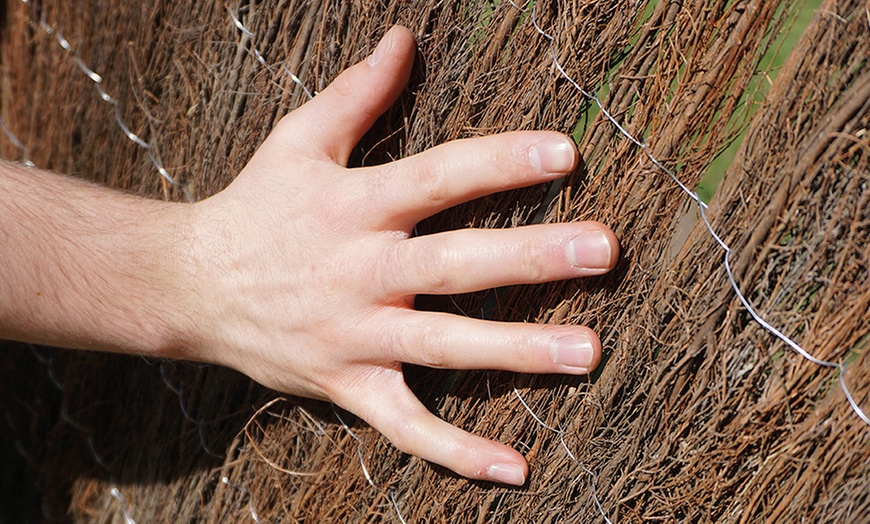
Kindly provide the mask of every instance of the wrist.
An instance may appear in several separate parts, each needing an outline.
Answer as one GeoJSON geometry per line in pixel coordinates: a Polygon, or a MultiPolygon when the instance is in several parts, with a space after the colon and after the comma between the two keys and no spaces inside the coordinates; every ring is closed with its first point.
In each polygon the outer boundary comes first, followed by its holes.
{"type": "Polygon", "coordinates": [[[159,270],[170,292],[165,295],[160,310],[171,312],[153,320],[162,327],[157,338],[151,342],[157,353],[163,357],[226,365],[222,349],[223,345],[222,326],[218,321],[223,313],[220,309],[226,300],[217,289],[221,287],[220,276],[223,272],[220,267],[228,249],[224,240],[224,229],[215,223],[215,214],[211,212],[213,205],[212,199],[192,204],[173,204],[166,212],[163,243],[164,257],[158,263],[159,270]]]}
{"type": "Polygon", "coordinates": [[[144,343],[140,348],[135,340],[128,341],[128,349],[149,356],[177,359],[204,361],[202,338],[198,331],[197,314],[200,307],[198,300],[203,292],[197,281],[202,274],[194,256],[196,243],[195,204],[159,202],[140,225],[137,239],[131,241],[131,245],[140,244],[147,247],[143,257],[147,288],[142,290],[141,300],[138,305],[139,315],[130,316],[131,324],[126,331],[144,343]]]}

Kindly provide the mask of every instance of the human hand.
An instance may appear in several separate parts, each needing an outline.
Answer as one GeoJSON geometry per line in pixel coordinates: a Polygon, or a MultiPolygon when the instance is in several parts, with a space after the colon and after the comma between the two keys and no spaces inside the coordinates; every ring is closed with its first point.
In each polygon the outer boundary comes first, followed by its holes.
{"type": "Polygon", "coordinates": [[[375,167],[346,169],[353,146],[402,91],[409,77],[416,45],[407,29],[394,26],[369,58],[344,72],[317,97],[283,119],[234,182],[220,194],[194,205],[191,229],[193,270],[190,294],[197,301],[188,308],[194,334],[188,356],[232,367],[274,390],[330,401],[360,416],[403,451],[444,466],[466,477],[522,485],[528,472],[524,457],[510,447],[468,434],[431,414],[405,384],[401,363],[453,369],[487,368],[528,373],[585,374],[600,362],[600,341],[585,327],[497,323],[441,313],[414,311],[416,294],[455,294],[501,286],[604,274],[618,258],[618,242],[607,227],[593,222],[539,225],[506,230],[464,230],[411,238],[415,223],[443,209],[489,193],[546,182],[573,170],[577,160],[576,148],[566,136],[549,132],[518,132],[448,143],[407,159],[375,167]]]}

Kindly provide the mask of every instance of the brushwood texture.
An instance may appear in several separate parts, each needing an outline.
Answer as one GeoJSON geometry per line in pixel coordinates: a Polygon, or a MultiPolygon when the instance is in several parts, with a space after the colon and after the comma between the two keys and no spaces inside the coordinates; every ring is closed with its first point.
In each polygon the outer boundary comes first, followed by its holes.
{"type": "MultiPolygon", "coordinates": [[[[498,320],[586,324],[600,331],[607,355],[599,372],[584,378],[413,369],[412,386],[431,409],[457,426],[520,448],[533,466],[529,485],[520,490],[472,482],[397,451],[377,433],[343,413],[359,443],[347,432],[328,405],[278,396],[225,369],[47,350],[48,367],[24,349],[4,352],[0,396],[8,424],[3,455],[15,458],[30,493],[15,509],[31,519],[118,522],[122,511],[108,491],[114,480],[137,522],[246,521],[253,506],[263,522],[399,522],[488,522],[602,522],[595,498],[612,521],[775,522],[856,522],[870,516],[870,431],[849,408],[832,372],[803,360],[752,321],[731,290],[722,267],[723,252],[707,233],[684,193],[561,76],[530,14],[503,2],[362,2],[271,0],[230,4],[254,37],[239,31],[222,2],[97,0],[71,2],[5,0],[1,49],[0,113],[36,165],[158,198],[184,200],[184,193],[159,177],[145,152],[121,134],[112,113],[71,58],[39,25],[40,19],[62,33],[82,60],[101,75],[129,128],[147,141],[172,175],[200,200],[226,187],[282,115],[308,98],[279,67],[284,64],[312,90],[323,89],[341,70],[366,56],[391,24],[408,26],[419,40],[419,56],[409,88],[355,150],[354,165],[371,165],[410,155],[449,140],[517,129],[578,130],[583,166],[557,186],[506,192],[460,206],[420,224],[420,235],[458,227],[512,227],[536,221],[596,219],[612,225],[623,245],[624,256],[612,276],[452,297],[420,297],[424,307],[498,320]],[[514,386],[538,417],[562,435],[541,426],[518,401],[514,386]],[[270,69],[257,62],[252,49],[260,49],[270,69]]],[[[794,16],[794,2],[768,0],[655,2],[632,0],[538,1],[535,21],[554,37],[558,63],[588,92],[606,86],[603,106],[691,188],[701,179],[714,157],[745,129],[747,134],[708,212],[715,230],[732,246],[735,278],[761,314],[820,359],[849,362],[847,381],[861,406],[870,407],[870,75],[870,16],[860,0],[826,0],[749,122],[740,119],[759,63],[794,16]]],[[[22,151],[3,140],[4,157],[18,159],[22,151]]]]}

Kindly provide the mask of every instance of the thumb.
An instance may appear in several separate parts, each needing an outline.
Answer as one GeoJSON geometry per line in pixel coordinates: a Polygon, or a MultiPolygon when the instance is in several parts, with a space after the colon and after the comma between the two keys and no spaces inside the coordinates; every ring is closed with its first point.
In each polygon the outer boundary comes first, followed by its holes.
{"type": "Polygon", "coordinates": [[[304,151],[305,156],[327,159],[345,166],[354,147],[379,116],[385,112],[401,93],[408,81],[415,53],[415,41],[409,30],[400,26],[393,26],[384,36],[372,54],[363,61],[344,71],[323,91],[310,101],[283,119],[276,130],[283,136],[287,147],[304,151]]]}

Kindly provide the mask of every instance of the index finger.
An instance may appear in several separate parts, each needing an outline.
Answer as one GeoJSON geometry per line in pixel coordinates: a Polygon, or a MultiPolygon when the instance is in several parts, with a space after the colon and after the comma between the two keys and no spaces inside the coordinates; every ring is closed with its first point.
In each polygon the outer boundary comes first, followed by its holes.
{"type": "Polygon", "coordinates": [[[466,201],[500,191],[528,186],[556,179],[573,170],[577,163],[578,154],[574,143],[566,136],[553,132],[512,132],[492,136],[454,141],[387,165],[370,168],[360,177],[368,190],[359,193],[365,195],[367,205],[372,209],[376,220],[380,219],[381,225],[394,228],[398,225],[407,231],[420,221],[438,212],[466,201]]]}

